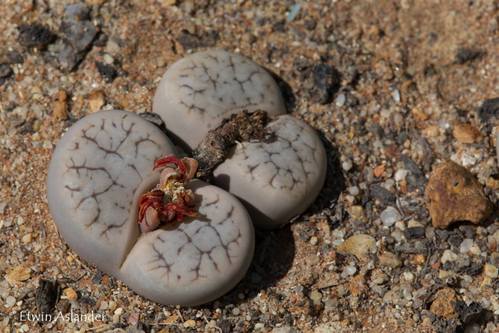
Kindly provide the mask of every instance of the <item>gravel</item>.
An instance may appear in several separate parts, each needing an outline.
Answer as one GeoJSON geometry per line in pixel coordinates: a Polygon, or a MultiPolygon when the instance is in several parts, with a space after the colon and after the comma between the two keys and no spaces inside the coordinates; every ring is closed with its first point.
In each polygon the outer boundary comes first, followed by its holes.
{"type": "Polygon", "coordinates": [[[405,332],[496,332],[499,319],[497,280],[499,261],[499,230],[496,216],[478,225],[461,221],[445,229],[433,228],[424,193],[429,176],[436,164],[451,159],[465,166],[480,183],[489,201],[497,203],[499,196],[496,127],[499,113],[496,10],[490,1],[399,2],[332,1],[296,2],[249,2],[183,1],[127,2],[98,0],[25,2],[0,0],[0,83],[0,204],[0,274],[8,279],[0,279],[0,331],[45,332],[49,331],[172,332],[377,332],[382,331],[405,332]],[[247,275],[235,289],[211,304],[194,308],[162,307],[135,294],[122,284],[79,259],[60,238],[47,209],[45,178],[50,155],[62,134],[76,120],[100,108],[118,108],[140,113],[151,111],[152,97],[165,68],[191,51],[217,47],[244,54],[272,72],[278,80],[289,112],[320,131],[328,151],[328,179],[319,199],[290,225],[272,232],[257,231],[256,255],[247,275]],[[100,313],[104,319],[96,322],[59,321],[55,323],[20,322],[19,313],[25,309],[35,314],[43,304],[54,313],[100,313]],[[429,311],[440,289],[449,288],[456,301],[449,320],[429,311]],[[339,252],[342,243],[358,234],[367,242],[352,242],[348,252],[339,252]],[[41,287],[43,281],[57,281],[57,288],[41,287]],[[65,117],[58,117],[54,107],[65,111],[65,117]]]}

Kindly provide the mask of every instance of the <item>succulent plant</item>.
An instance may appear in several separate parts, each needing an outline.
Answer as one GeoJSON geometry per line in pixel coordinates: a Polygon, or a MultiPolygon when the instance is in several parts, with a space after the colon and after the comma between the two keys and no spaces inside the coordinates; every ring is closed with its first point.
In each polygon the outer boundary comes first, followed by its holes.
{"type": "Polygon", "coordinates": [[[277,86],[270,74],[247,58],[221,50],[211,50],[190,55],[171,66],[164,76],[154,99],[154,111],[163,119],[169,132],[193,149],[193,156],[215,157],[216,162],[203,170],[210,173],[211,184],[195,179],[199,161],[185,156],[156,125],[133,113],[118,110],[98,112],[82,118],[70,128],[57,145],[49,167],[48,182],[48,197],[49,207],[62,237],[84,259],[96,265],[99,269],[120,279],[139,294],[163,304],[196,305],[214,300],[233,288],[244,276],[252,260],[254,248],[254,225],[264,228],[277,228],[303,212],[315,199],[322,187],[326,172],[326,152],[317,133],[304,122],[285,113],[284,103],[277,86]],[[222,149],[202,153],[214,147],[222,149]]]}
{"type": "Polygon", "coordinates": [[[245,110],[249,111],[264,110],[274,121],[267,125],[267,131],[274,137],[256,142],[239,142],[223,163],[214,170],[215,183],[235,195],[245,203],[256,226],[269,229],[278,227],[286,223],[293,217],[301,213],[315,200],[323,185],[326,173],[326,153],[317,133],[304,122],[285,114],[285,106],[279,90],[274,80],[264,69],[245,57],[222,50],[210,50],[190,55],[176,62],[166,72],[155,94],[153,109],[164,121],[168,130],[191,148],[196,148],[209,131],[215,128],[233,114],[245,110]]]}
{"type": "Polygon", "coordinates": [[[164,304],[194,305],[214,300],[235,286],[246,272],[253,256],[254,233],[250,218],[241,203],[230,194],[219,188],[199,181],[189,184],[195,195],[200,216],[166,225],[152,232],[141,234],[138,225],[138,203],[141,195],[152,188],[159,180],[159,172],[153,172],[154,161],[164,155],[175,153],[175,148],[168,138],[155,126],[134,113],[115,110],[99,112],[83,118],[73,125],[58,143],[49,167],[48,182],[48,196],[49,208],[61,235],[72,248],[84,259],[96,265],[99,269],[120,279],[140,294],[164,304]]]}
{"type": "Polygon", "coordinates": [[[246,57],[218,49],[190,54],[171,65],[164,75],[157,89],[153,103],[153,111],[159,114],[165,122],[172,133],[181,139],[191,148],[195,148],[207,134],[209,130],[213,129],[229,116],[242,110],[253,111],[259,109],[265,110],[270,116],[282,114],[286,112],[283,98],[277,85],[271,75],[261,67],[246,57]]]}

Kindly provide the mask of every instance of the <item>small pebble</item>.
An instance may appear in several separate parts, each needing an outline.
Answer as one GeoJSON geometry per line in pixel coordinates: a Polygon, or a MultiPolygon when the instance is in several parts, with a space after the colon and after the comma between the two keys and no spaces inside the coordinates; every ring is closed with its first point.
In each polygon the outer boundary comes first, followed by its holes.
{"type": "Polygon", "coordinates": [[[346,159],[344,162],[343,160],[342,167],[344,171],[348,171],[352,169],[353,165],[351,161],[352,160],[346,159]]]}
{"type": "Polygon", "coordinates": [[[196,326],[196,321],[191,319],[186,321],[185,321],[183,325],[184,328],[195,328],[196,326]]]}
{"type": "Polygon", "coordinates": [[[483,123],[493,123],[494,120],[499,118],[499,97],[495,97],[497,98],[493,98],[485,100],[480,107],[477,112],[480,119],[483,123]]]}
{"type": "Polygon", "coordinates": [[[326,104],[331,103],[333,94],[338,90],[340,83],[340,73],[334,68],[328,64],[324,63],[321,63],[314,65],[310,73],[304,82],[304,86],[310,87],[308,92],[311,101],[315,103],[326,104]]]}
{"type": "Polygon", "coordinates": [[[312,245],[316,245],[318,242],[318,238],[314,236],[313,235],[310,239],[310,244],[312,245]]]}
{"type": "Polygon", "coordinates": [[[405,169],[400,169],[398,170],[397,170],[394,177],[397,182],[400,182],[406,179],[407,176],[409,171],[405,169]]]}
{"type": "Polygon", "coordinates": [[[109,83],[113,81],[119,74],[117,69],[113,66],[102,62],[95,62],[98,71],[103,78],[109,83]]]}
{"type": "Polygon", "coordinates": [[[15,284],[17,282],[21,282],[25,281],[29,279],[31,275],[31,271],[29,268],[22,266],[24,265],[20,265],[15,267],[7,273],[6,277],[5,277],[7,281],[11,284],[15,284]]]}
{"type": "Polygon", "coordinates": [[[63,90],[59,90],[53,103],[52,108],[52,113],[53,117],[57,120],[64,120],[68,118],[67,105],[67,93],[63,90]]]}
{"type": "Polygon", "coordinates": [[[354,255],[360,260],[365,261],[369,258],[369,253],[373,253],[376,252],[376,240],[372,236],[365,234],[358,234],[350,237],[337,247],[337,250],[342,253],[346,253],[354,255]]]}
{"type": "Polygon", "coordinates": [[[100,304],[99,309],[100,311],[104,311],[108,309],[108,303],[106,301],[102,301],[100,304]]]}
{"type": "Polygon", "coordinates": [[[494,279],[498,277],[498,269],[496,266],[489,264],[485,264],[484,267],[484,273],[486,276],[491,278],[494,279]]]}
{"type": "Polygon", "coordinates": [[[88,95],[88,100],[90,112],[96,112],[100,110],[105,103],[105,96],[103,91],[99,90],[95,90],[88,95]]]}
{"type": "Polygon", "coordinates": [[[346,97],[344,93],[339,93],[335,100],[335,104],[337,107],[341,107],[345,104],[346,100],[346,97]]]}
{"type": "Polygon", "coordinates": [[[13,72],[10,66],[6,64],[0,64],[0,85],[2,85],[13,73],[13,72]]]}
{"type": "Polygon", "coordinates": [[[360,191],[358,187],[356,186],[352,186],[348,188],[348,192],[353,196],[355,196],[359,195],[360,191]]]}
{"type": "Polygon", "coordinates": [[[384,253],[379,256],[379,261],[382,266],[384,266],[394,268],[400,267],[401,263],[401,260],[394,254],[390,252],[386,251],[384,253]]]}
{"type": "Polygon", "coordinates": [[[399,221],[403,218],[402,217],[396,208],[389,206],[379,215],[384,226],[389,227],[396,223],[395,222],[399,221]]]}
{"type": "Polygon", "coordinates": [[[24,244],[26,244],[31,243],[32,239],[32,235],[33,234],[29,233],[25,235],[24,235],[21,240],[24,244]]]}
{"type": "Polygon", "coordinates": [[[404,234],[407,239],[422,238],[425,236],[425,229],[422,227],[410,227],[405,230],[404,229],[404,234]]]}
{"type": "Polygon", "coordinates": [[[446,249],[448,250],[445,250],[441,258],[441,263],[444,264],[447,262],[453,262],[457,260],[458,259],[458,255],[450,250],[446,249]]]}
{"type": "Polygon", "coordinates": [[[55,34],[46,27],[37,23],[32,24],[25,24],[18,27],[19,32],[19,36],[18,40],[21,45],[27,48],[37,48],[41,50],[45,48],[49,44],[55,41],[57,37],[55,34]]]}
{"type": "Polygon", "coordinates": [[[394,89],[392,92],[392,96],[394,100],[396,103],[400,103],[401,98],[400,93],[401,92],[397,89],[394,89]]]}
{"type": "Polygon", "coordinates": [[[454,138],[459,142],[469,144],[477,142],[480,139],[481,135],[480,131],[477,128],[470,124],[464,123],[458,123],[454,125],[453,134],[454,138]]]}
{"type": "Polygon", "coordinates": [[[109,65],[112,65],[114,61],[113,57],[111,55],[107,54],[106,53],[103,57],[104,62],[109,65]]]}
{"type": "Polygon", "coordinates": [[[349,266],[345,266],[341,274],[341,277],[344,278],[351,276],[353,276],[357,271],[357,267],[356,269],[355,265],[347,265],[349,266]]]}
{"type": "Polygon", "coordinates": [[[404,272],[403,275],[404,280],[406,280],[408,282],[412,282],[414,279],[415,278],[413,273],[409,272],[404,272]]]}
{"type": "Polygon", "coordinates": [[[311,299],[313,304],[317,306],[317,305],[321,305],[322,300],[322,296],[321,292],[317,290],[313,290],[310,294],[310,299],[311,299]]]}
{"type": "Polygon", "coordinates": [[[257,331],[261,331],[265,329],[265,324],[261,323],[256,323],[254,326],[254,330],[257,331]]]}
{"type": "Polygon", "coordinates": [[[464,254],[468,253],[474,244],[473,239],[464,239],[461,243],[459,247],[459,251],[464,254]]]}
{"type": "Polygon", "coordinates": [[[386,274],[381,270],[379,269],[377,269],[373,271],[371,275],[371,281],[375,284],[380,285],[386,282],[388,278],[386,274]]]}
{"type": "Polygon", "coordinates": [[[10,308],[15,305],[16,301],[16,299],[12,296],[8,296],[5,301],[5,307],[10,308]]]}
{"type": "MultiPolygon", "coordinates": [[[[64,294],[68,300],[73,301],[75,301],[78,297],[76,291],[72,288],[67,288],[65,289],[64,290],[64,294]]],[[[105,303],[103,302],[102,301],[101,306],[102,308],[102,303],[105,303]]],[[[103,309],[99,309],[101,310],[103,309]]]]}

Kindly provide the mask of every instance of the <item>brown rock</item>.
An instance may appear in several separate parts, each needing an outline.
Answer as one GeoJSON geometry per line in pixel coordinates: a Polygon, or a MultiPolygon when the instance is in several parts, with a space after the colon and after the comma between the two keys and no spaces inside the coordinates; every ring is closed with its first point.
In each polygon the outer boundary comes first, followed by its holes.
{"type": "Polygon", "coordinates": [[[350,279],[350,281],[348,285],[348,288],[352,296],[358,296],[362,294],[366,289],[367,286],[365,282],[365,276],[361,274],[359,274],[354,277],[350,279]]]}
{"type": "Polygon", "coordinates": [[[99,111],[105,103],[105,96],[103,91],[99,90],[95,90],[88,95],[88,100],[90,111],[93,113],[99,111]]]}
{"type": "Polygon", "coordinates": [[[439,127],[436,125],[428,125],[428,126],[424,128],[422,132],[425,137],[432,138],[437,137],[440,133],[439,127]]]}
{"type": "Polygon", "coordinates": [[[63,120],[67,119],[68,116],[67,111],[67,94],[64,90],[60,90],[56,95],[55,99],[53,103],[53,115],[56,120],[63,120]]]}
{"type": "Polygon", "coordinates": [[[384,174],[385,170],[385,165],[381,164],[374,168],[373,172],[374,176],[379,178],[380,177],[384,174]]]}
{"type": "Polygon", "coordinates": [[[480,131],[477,128],[470,124],[466,123],[458,123],[454,125],[453,134],[454,138],[458,141],[462,143],[468,143],[466,144],[477,142],[481,135],[480,131]]]}
{"type": "Polygon", "coordinates": [[[416,107],[412,109],[412,113],[414,117],[417,121],[425,121],[429,119],[429,115],[424,112],[420,107],[416,107]]]}
{"type": "Polygon", "coordinates": [[[373,237],[366,234],[356,234],[358,235],[351,236],[337,247],[338,252],[342,253],[351,254],[355,256],[362,261],[367,261],[369,258],[369,254],[377,251],[376,241],[373,237]]]}
{"type": "Polygon", "coordinates": [[[430,311],[434,314],[447,320],[452,319],[458,317],[454,309],[454,304],[456,301],[456,295],[454,290],[450,288],[442,288],[435,294],[435,298],[430,307],[430,311]]]}
{"type": "Polygon", "coordinates": [[[6,274],[6,280],[12,285],[18,282],[22,282],[28,280],[30,277],[31,270],[29,268],[22,266],[24,265],[20,265],[15,267],[6,274]]]}
{"type": "Polygon", "coordinates": [[[67,288],[65,289],[64,290],[64,294],[68,300],[73,301],[75,301],[78,297],[76,291],[72,288],[67,288]]]}
{"type": "Polygon", "coordinates": [[[481,185],[475,177],[465,168],[451,161],[447,161],[437,166],[433,171],[431,175],[425,191],[426,201],[432,220],[433,227],[444,228],[453,223],[459,221],[469,221],[475,224],[479,224],[483,220],[487,218],[493,211],[493,205],[484,194],[481,185]]]}
{"type": "Polygon", "coordinates": [[[401,266],[401,260],[394,254],[390,252],[386,251],[379,256],[379,261],[381,265],[387,267],[396,268],[401,266]]]}

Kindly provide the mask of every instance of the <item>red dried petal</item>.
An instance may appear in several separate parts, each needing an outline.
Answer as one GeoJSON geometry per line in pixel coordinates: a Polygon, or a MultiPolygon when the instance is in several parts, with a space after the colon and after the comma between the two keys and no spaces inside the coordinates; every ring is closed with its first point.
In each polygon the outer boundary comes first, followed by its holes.
{"type": "Polygon", "coordinates": [[[140,224],[142,220],[145,215],[147,208],[151,207],[157,210],[160,210],[164,193],[160,190],[152,190],[154,191],[144,193],[141,197],[139,201],[139,216],[138,221],[140,224]]]}
{"type": "Polygon", "coordinates": [[[180,174],[185,175],[186,171],[186,167],[183,161],[175,156],[173,155],[169,155],[171,156],[166,156],[155,161],[153,169],[154,170],[161,168],[169,164],[171,164],[175,165],[178,169],[180,174]]]}

